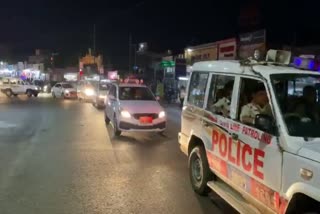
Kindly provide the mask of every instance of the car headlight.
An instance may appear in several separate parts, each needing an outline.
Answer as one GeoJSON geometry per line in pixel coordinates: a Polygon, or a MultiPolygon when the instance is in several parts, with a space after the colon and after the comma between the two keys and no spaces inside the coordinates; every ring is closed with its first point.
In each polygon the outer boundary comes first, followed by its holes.
{"type": "Polygon", "coordinates": [[[164,118],[166,115],[164,111],[160,111],[162,112],[159,112],[158,117],[160,118],[164,118]]]}
{"type": "Polygon", "coordinates": [[[94,90],[90,89],[85,89],[84,93],[88,96],[90,96],[94,95],[94,90]]]}
{"type": "Polygon", "coordinates": [[[122,111],[121,112],[121,116],[124,118],[130,118],[131,116],[129,112],[124,110],[122,111]]]}
{"type": "Polygon", "coordinates": [[[70,91],[69,90],[65,90],[65,93],[69,93],[70,91]]]}

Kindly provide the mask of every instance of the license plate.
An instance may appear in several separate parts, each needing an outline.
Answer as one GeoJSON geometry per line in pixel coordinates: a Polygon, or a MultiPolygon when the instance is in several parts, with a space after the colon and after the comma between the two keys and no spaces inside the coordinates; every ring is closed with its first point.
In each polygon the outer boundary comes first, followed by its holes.
{"type": "Polygon", "coordinates": [[[151,117],[140,117],[139,120],[141,124],[149,124],[153,122],[153,118],[151,117]]]}

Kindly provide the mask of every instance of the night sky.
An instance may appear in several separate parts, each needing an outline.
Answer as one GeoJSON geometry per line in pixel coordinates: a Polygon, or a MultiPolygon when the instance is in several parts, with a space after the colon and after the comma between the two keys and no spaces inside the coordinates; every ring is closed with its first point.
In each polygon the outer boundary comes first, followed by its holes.
{"type": "Polygon", "coordinates": [[[67,1],[55,1],[13,0],[1,3],[0,14],[0,47],[9,47],[8,56],[0,56],[0,57],[15,60],[20,60],[33,53],[35,48],[48,49],[58,52],[66,59],[66,64],[75,65],[79,56],[84,54],[88,48],[92,47],[93,29],[93,24],[96,24],[96,39],[97,51],[103,54],[105,58],[117,68],[126,67],[128,54],[128,34],[132,33],[133,43],[147,42],[153,51],[164,51],[170,49],[176,52],[182,51],[184,47],[208,42],[212,42],[236,36],[238,33],[261,28],[267,28],[267,40],[275,44],[292,44],[295,40],[297,45],[320,44],[320,31],[319,4],[314,1],[276,1],[242,0],[226,1],[218,0],[204,1],[200,0],[194,1],[155,0],[109,1],[85,1],[79,0],[72,3],[67,1]],[[258,18],[255,26],[245,26],[239,23],[239,18],[245,14],[246,8],[257,8],[258,18]]]}

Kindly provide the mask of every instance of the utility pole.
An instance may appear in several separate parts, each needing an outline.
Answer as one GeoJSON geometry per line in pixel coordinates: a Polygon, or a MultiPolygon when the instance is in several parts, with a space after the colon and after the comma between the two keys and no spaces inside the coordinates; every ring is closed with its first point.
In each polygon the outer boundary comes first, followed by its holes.
{"type": "Polygon", "coordinates": [[[93,30],[93,55],[95,58],[96,50],[96,26],[94,23],[93,30]]]}
{"type": "Polygon", "coordinates": [[[129,73],[131,70],[131,51],[132,53],[131,48],[132,44],[130,43],[132,43],[132,39],[131,32],[129,34],[129,63],[128,61],[129,65],[128,67],[129,71],[128,69],[129,73]]]}

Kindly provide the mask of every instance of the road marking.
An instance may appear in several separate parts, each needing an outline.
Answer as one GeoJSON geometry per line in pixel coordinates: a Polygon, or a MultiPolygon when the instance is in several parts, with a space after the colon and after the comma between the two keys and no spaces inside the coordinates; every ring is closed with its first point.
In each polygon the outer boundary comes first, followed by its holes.
{"type": "Polygon", "coordinates": [[[16,124],[12,124],[4,121],[0,121],[0,128],[13,128],[18,126],[16,124]]]}

